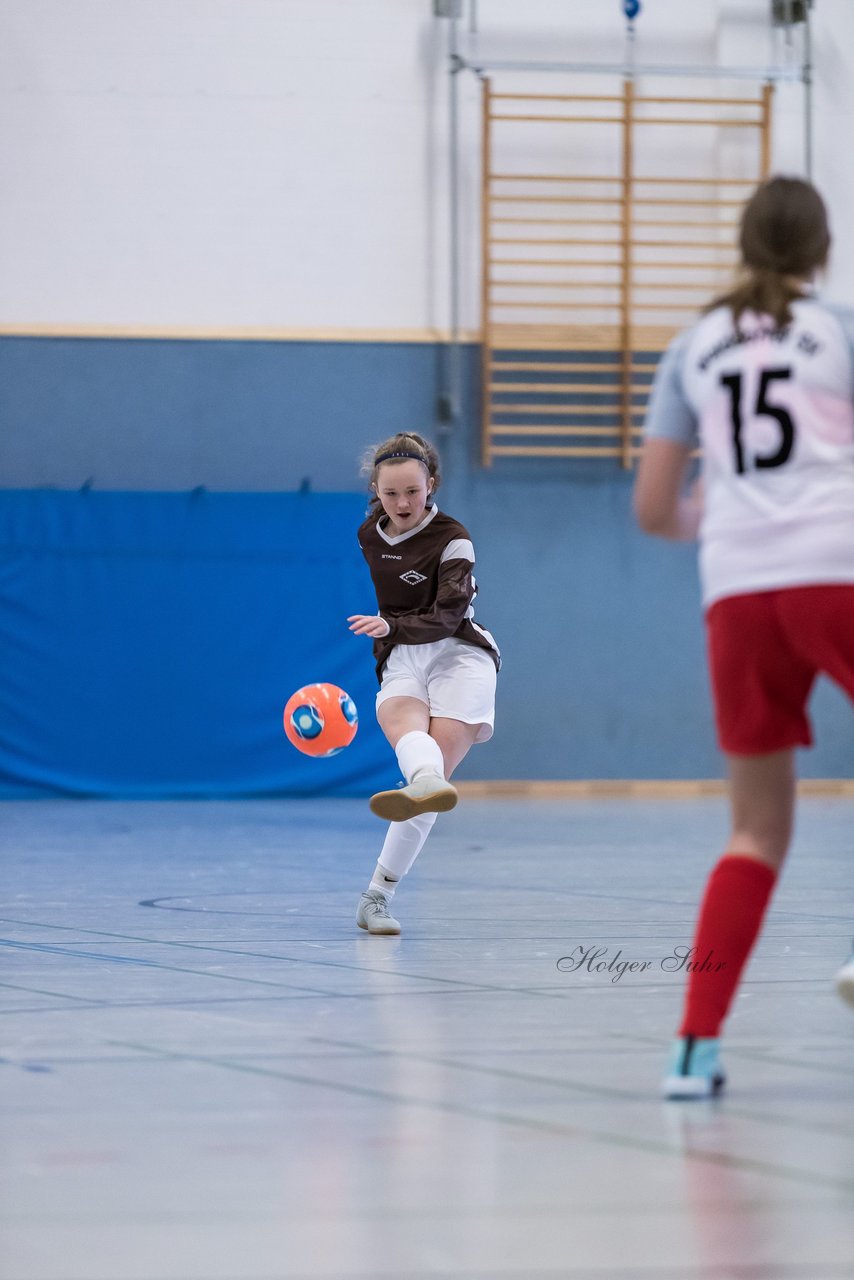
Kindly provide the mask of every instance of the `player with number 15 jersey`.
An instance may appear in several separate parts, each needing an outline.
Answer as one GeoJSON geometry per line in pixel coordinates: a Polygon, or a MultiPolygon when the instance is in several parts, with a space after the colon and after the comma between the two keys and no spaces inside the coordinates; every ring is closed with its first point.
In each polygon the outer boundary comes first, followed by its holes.
{"type": "MultiPolygon", "coordinates": [[[[745,205],[740,228],[741,280],[673,343],[660,364],[650,402],[635,495],[637,517],[645,531],[675,540],[699,536],[709,662],[718,738],[726,757],[732,826],[726,848],[707,881],[695,933],[696,954],[716,961],[690,972],[683,1016],[664,1083],[666,1097],[707,1097],[724,1087],[717,1042],[791,843],[796,794],[794,748],[812,744],[807,702],[817,676],[828,676],[854,701],[854,314],[822,305],[812,293],[814,275],[826,266],[831,236],[824,203],[814,187],[800,179],[777,177],[761,185],[745,205]],[[702,456],[702,489],[683,497],[682,487],[696,445],[702,456]]],[[[854,1004],[854,956],[837,975],[840,994],[854,1004]]]]}
{"type": "Polygon", "coordinates": [[[700,529],[700,562],[705,606],[733,594],[815,583],[854,583],[854,314],[805,298],[791,303],[792,323],[780,330],[771,317],[744,312],[736,325],[730,307],[717,307],[679,337],[662,360],[647,419],[646,435],[700,446],[703,454],[704,512],[700,529]]]}

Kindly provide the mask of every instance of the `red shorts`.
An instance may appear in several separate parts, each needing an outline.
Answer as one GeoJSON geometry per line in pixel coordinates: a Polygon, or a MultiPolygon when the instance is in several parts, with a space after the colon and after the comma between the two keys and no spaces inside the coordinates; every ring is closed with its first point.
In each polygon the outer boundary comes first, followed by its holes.
{"type": "Polygon", "coordinates": [[[724,752],[736,755],[757,756],[813,743],[806,707],[816,675],[826,674],[854,699],[854,585],[842,584],[786,588],[730,597],[715,602],[706,614],[708,651],[719,743],[724,752]]]}

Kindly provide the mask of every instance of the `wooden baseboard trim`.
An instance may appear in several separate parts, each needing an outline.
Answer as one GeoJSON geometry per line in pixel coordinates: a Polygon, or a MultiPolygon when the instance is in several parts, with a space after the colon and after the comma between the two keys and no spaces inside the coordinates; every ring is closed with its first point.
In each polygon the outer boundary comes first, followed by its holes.
{"type": "MultiPolygon", "coordinates": [[[[517,780],[461,781],[455,784],[461,795],[470,798],[487,798],[494,797],[549,800],[607,798],[649,798],[653,799],[690,798],[726,795],[726,782],[720,779],[674,780],[517,780]]],[[[801,779],[798,785],[799,794],[805,796],[854,797],[854,779],[801,779]]]]}
{"type": "MultiPolygon", "coordinates": [[[[0,336],[10,337],[200,341],[227,341],[449,344],[453,336],[449,329],[441,327],[386,327],[324,326],[135,324],[131,323],[87,322],[8,321],[0,324],[0,336]]],[[[513,326],[493,326],[490,331],[491,348],[495,353],[552,351],[560,353],[595,352],[613,355],[621,350],[622,335],[619,326],[585,325],[556,326],[529,325],[513,326]]],[[[635,326],[632,336],[632,347],[637,368],[651,370],[656,362],[642,359],[644,353],[657,353],[665,349],[676,330],[672,327],[635,326]]],[[[457,331],[456,338],[462,345],[481,345],[484,333],[478,329],[457,331]]]]}
{"type": "MultiPolygon", "coordinates": [[[[450,341],[450,331],[438,329],[394,329],[314,328],[258,326],[210,328],[196,326],[77,324],[0,324],[0,337],[35,338],[139,340],[220,342],[329,343],[444,344],[450,341]]],[[[458,334],[458,340],[465,345],[480,342],[480,333],[468,332],[458,334]]]]}

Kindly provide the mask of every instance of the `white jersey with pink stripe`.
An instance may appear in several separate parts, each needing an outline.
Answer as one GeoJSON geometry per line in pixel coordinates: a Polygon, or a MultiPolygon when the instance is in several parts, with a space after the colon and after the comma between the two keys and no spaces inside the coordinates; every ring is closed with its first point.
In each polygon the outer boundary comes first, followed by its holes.
{"type": "Polygon", "coordinates": [[[647,415],[646,435],[702,447],[705,511],[700,532],[703,597],[707,605],[723,597],[786,586],[854,581],[854,314],[806,298],[792,304],[793,322],[780,331],[770,317],[745,313],[736,328],[728,308],[716,308],[674,341],[659,365],[647,415]]]}

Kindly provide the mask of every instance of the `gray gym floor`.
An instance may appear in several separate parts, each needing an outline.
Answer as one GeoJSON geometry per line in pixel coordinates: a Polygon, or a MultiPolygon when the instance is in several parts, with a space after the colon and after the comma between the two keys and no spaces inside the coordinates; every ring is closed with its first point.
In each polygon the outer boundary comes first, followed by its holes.
{"type": "Polygon", "coordinates": [[[825,1280],[854,1276],[853,1012],[834,995],[832,975],[848,954],[854,909],[854,799],[803,800],[795,849],[727,1029],[728,1095],[717,1103],[664,1103],[658,1081],[681,1002],[682,978],[661,965],[691,934],[698,894],[726,831],[723,800],[466,801],[443,819],[394,904],[405,930],[400,940],[369,937],[354,927],[355,903],[373,868],[383,828],[358,801],[153,802],[19,801],[0,805],[8,901],[3,914],[2,1280],[271,1280],[304,1278],[567,1277],[576,1280],[825,1280]],[[605,961],[650,961],[644,972],[562,972],[557,963],[580,947],[606,948],[605,961]]]}

